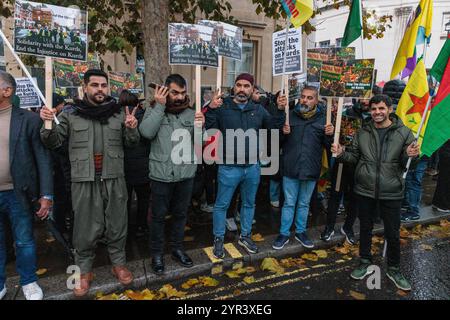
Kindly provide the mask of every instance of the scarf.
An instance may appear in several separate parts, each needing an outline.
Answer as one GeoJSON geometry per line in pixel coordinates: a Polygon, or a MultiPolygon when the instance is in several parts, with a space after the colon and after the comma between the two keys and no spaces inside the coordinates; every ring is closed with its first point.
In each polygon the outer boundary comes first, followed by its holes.
{"type": "MultiPolygon", "coordinates": [[[[179,114],[188,108],[190,108],[190,100],[188,96],[186,96],[185,100],[180,104],[174,104],[168,101],[167,100],[166,105],[165,112],[168,113],[175,114],[179,114]]],[[[155,107],[153,106],[157,103],[156,102],[154,99],[150,104],[151,107],[155,107]]]]}
{"type": "Polygon", "coordinates": [[[75,99],[73,107],[74,107],[74,114],[86,119],[98,121],[103,124],[108,123],[108,119],[114,115],[121,112],[121,106],[111,97],[107,97],[103,103],[98,105],[90,103],[85,95],[83,100],[75,99]]]}
{"type": "Polygon", "coordinates": [[[302,118],[306,120],[310,119],[311,118],[316,114],[317,110],[317,105],[310,107],[306,105],[298,103],[295,107],[294,112],[302,118]]]}

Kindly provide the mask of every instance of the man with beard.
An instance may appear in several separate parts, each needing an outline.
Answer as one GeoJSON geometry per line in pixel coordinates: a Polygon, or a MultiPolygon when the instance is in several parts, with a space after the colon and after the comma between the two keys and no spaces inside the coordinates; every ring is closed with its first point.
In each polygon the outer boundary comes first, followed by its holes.
{"type": "MultiPolygon", "coordinates": [[[[321,235],[321,239],[326,242],[330,241],[334,233],[335,224],[342,197],[344,196],[346,215],[345,221],[339,232],[346,236],[346,241],[352,245],[356,243],[356,239],[353,230],[353,226],[357,216],[357,210],[354,192],[353,193],[354,179],[354,166],[350,164],[343,164],[342,174],[340,187],[340,191],[336,191],[336,185],[339,163],[335,162],[331,172],[331,189],[330,198],[328,202],[327,217],[327,224],[321,235]]],[[[342,115],[340,143],[345,146],[351,146],[354,137],[357,131],[361,128],[364,123],[370,121],[370,108],[369,103],[370,99],[359,99],[350,107],[344,111],[342,115]]]]}
{"type": "Polygon", "coordinates": [[[234,98],[229,97],[222,100],[217,94],[210,104],[210,109],[206,114],[206,129],[218,129],[222,134],[224,143],[223,148],[225,156],[218,169],[218,191],[213,212],[213,226],[214,242],[213,255],[219,259],[223,259],[225,255],[224,250],[224,241],[226,222],[226,214],[235,190],[240,185],[242,204],[240,211],[241,233],[238,243],[250,253],[258,253],[258,248],[251,239],[251,231],[254,214],[256,193],[259,185],[261,171],[258,156],[259,141],[257,141],[260,129],[281,128],[285,118],[284,109],[287,104],[287,97],[279,96],[277,103],[278,107],[278,116],[273,117],[259,104],[254,103],[251,99],[254,87],[254,79],[252,75],[245,73],[236,78],[233,90],[235,94],[234,98]],[[248,137],[244,139],[244,145],[236,146],[235,141],[240,130],[248,137]],[[257,147],[250,144],[252,135],[256,136],[257,147]],[[228,140],[235,145],[227,148],[228,140]]]}
{"type": "Polygon", "coordinates": [[[353,279],[361,280],[371,273],[369,267],[372,263],[371,245],[372,241],[372,230],[378,208],[384,223],[384,233],[387,244],[388,269],[386,274],[400,290],[412,290],[409,282],[400,272],[400,214],[402,201],[404,194],[404,186],[402,175],[409,157],[417,157],[419,153],[419,147],[416,143],[412,133],[392,111],[392,101],[387,95],[376,95],[370,101],[372,120],[357,132],[351,147],[345,149],[339,144],[333,144],[331,151],[337,155],[338,161],[350,163],[355,167],[355,180],[354,191],[357,196],[358,209],[360,224],[360,265],[350,274],[353,279]]]}
{"type": "MultiPolygon", "coordinates": [[[[113,265],[112,272],[122,284],[127,285],[133,281],[133,275],[125,266],[126,261],[125,248],[127,232],[127,190],[124,175],[124,146],[132,147],[138,144],[140,139],[137,127],[138,123],[134,115],[135,110],[130,114],[129,110],[123,111],[113,98],[107,95],[108,89],[108,77],[102,70],[87,70],[84,76],[84,96],[82,100],[76,100],[69,110],[58,115],[59,125],[53,124],[52,129],[41,128],[41,139],[48,148],[53,149],[60,147],[67,141],[69,157],[71,164],[71,188],[74,216],[73,245],[75,249],[75,262],[81,269],[80,286],[74,289],[74,295],[83,296],[87,294],[93,279],[92,266],[95,256],[95,251],[98,240],[104,236],[111,261],[113,265]]],[[[55,109],[42,108],[40,115],[43,120],[52,120],[56,111],[55,109]]]]}
{"type": "Polygon", "coordinates": [[[194,162],[194,153],[193,142],[195,122],[204,124],[204,117],[201,112],[197,113],[190,107],[190,101],[186,91],[187,87],[186,81],[180,74],[172,74],[166,79],[164,87],[157,87],[153,101],[145,113],[139,128],[141,135],[151,141],[149,160],[149,176],[151,180],[152,193],[151,242],[152,268],[156,274],[163,274],[165,266],[163,257],[164,251],[164,231],[166,215],[170,212],[172,216],[172,222],[170,240],[173,258],[183,266],[188,268],[193,266],[193,261],[185,252],[183,247],[184,233],[187,216],[187,212],[190,202],[197,165],[194,162]],[[184,150],[190,150],[191,154],[185,154],[173,153],[174,148],[178,148],[181,144],[184,150]],[[180,145],[178,133],[182,135],[180,145]],[[172,136],[177,137],[176,141],[172,141],[172,136]]]}
{"type": "Polygon", "coordinates": [[[284,125],[283,134],[281,138],[282,158],[281,164],[283,177],[282,182],[285,201],[282,208],[280,233],[271,247],[279,251],[288,243],[291,234],[290,230],[295,217],[295,239],[307,248],[313,248],[313,243],[308,236],[306,230],[310,201],[317,182],[320,176],[323,147],[330,148],[334,129],[332,124],[326,124],[325,108],[319,104],[317,87],[305,86],[302,91],[300,101],[290,113],[290,125],[284,125]]]}

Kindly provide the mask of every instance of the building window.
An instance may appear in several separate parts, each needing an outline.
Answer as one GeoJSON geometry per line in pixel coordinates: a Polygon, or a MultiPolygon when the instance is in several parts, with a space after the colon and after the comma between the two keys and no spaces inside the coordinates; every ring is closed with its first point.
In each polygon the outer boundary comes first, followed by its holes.
{"type": "Polygon", "coordinates": [[[319,42],[319,47],[322,48],[326,47],[330,47],[330,40],[325,40],[327,41],[323,41],[319,42]]]}
{"type": "Polygon", "coordinates": [[[441,35],[443,36],[447,36],[447,31],[445,30],[446,26],[446,24],[449,24],[450,22],[450,12],[444,12],[443,15],[441,30],[441,35]]]}
{"type": "Polygon", "coordinates": [[[242,60],[240,61],[232,59],[228,59],[228,65],[225,86],[231,88],[234,86],[234,82],[237,76],[241,73],[249,73],[255,75],[256,44],[252,41],[243,41],[242,54],[242,60]]]}
{"type": "Polygon", "coordinates": [[[337,37],[335,46],[337,47],[341,47],[342,42],[342,38],[338,38],[337,37]]]}

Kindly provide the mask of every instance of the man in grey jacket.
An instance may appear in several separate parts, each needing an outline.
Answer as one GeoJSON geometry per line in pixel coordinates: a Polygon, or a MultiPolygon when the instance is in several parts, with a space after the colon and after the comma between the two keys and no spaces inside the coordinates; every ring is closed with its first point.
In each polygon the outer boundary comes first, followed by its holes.
{"type": "Polygon", "coordinates": [[[201,112],[197,113],[190,107],[190,103],[186,90],[187,86],[186,81],[183,77],[177,74],[172,74],[166,79],[164,87],[157,87],[155,93],[154,100],[146,111],[144,118],[139,127],[141,135],[151,141],[149,160],[149,175],[152,186],[152,214],[151,237],[152,268],[156,274],[162,274],[164,270],[164,234],[165,218],[169,211],[172,216],[172,225],[170,239],[173,258],[185,267],[193,267],[193,262],[183,249],[184,230],[193,187],[194,178],[197,166],[194,162],[193,140],[194,128],[194,122],[204,124],[204,117],[201,112]],[[183,150],[189,150],[190,154],[181,155],[176,151],[181,145],[183,150]]]}

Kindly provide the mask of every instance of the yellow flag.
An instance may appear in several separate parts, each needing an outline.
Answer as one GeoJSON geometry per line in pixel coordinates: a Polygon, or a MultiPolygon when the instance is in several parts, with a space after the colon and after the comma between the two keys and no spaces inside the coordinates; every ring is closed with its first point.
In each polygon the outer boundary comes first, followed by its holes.
{"type": "Polygon", "coordinates": [[[314,10],[313,0],[282,0],[281,2],[284,9],[288,17],[295,28],[298,28],[311,18],[314,10]]]}
{"type": "MultiPolygon", "coordinates": [[[[425,66],[422,58],[420,59],[409,80],[397,107],[396,114],[400,117],[404,124],[412,130],[415,136],[419,129],[423,114],[429,99],[429,91],[425,66]]],[[[428,111],[426,121],[421,131],[419,138],[419,145],[421,145],[426,128],[430,111],[428,111]]]]}

